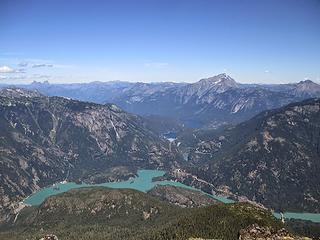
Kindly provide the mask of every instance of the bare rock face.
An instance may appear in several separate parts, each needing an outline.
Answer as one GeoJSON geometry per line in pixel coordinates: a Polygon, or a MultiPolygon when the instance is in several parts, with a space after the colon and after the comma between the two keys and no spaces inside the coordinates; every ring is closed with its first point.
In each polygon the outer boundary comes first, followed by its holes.
{"type": "Polygon", "coordinates": [[[307,240],[311,238],[295,236],[291,234],[285,229],[284,228],[277,231],[274,231],[267,227],[261,227],[257,224],[253,224],[244,229],[240,230],[239,235],[239,240],[307,240]]]}
{"type": "Polygon", "coordinates": [[[26,98],[39,97],[43,97],[43,95],[37,91],[28,90],[24,89],[14,88],[5,88],[0,90],[0,96],[4,97],[13,98],[26,98]]]}
{"type": "Polygon", "coordinates": [[[66,180],[73,181],[96,181],[103,182],[111,180],[121,180],[125,177],[130,177],[138,167],[143,168],[165,168],[177,164],[178,154],[174,147],[169,147],[169,143],[150,130],[144,127],[144,120],[137,116],[126,113],[113,104],[102,105],[72,100],[60,97],[46,97],[36,92],[20,89],[6,89],[0,91],[0,222],[7,218],[7,214],[14,211],[14,205],[22,199],[40,188],[58,181],[66,180]],[[117,169],[116,174],[111,174],[110,169],[117,169]],[[120,166],[126,166],[125,170],[120,166]]]}
{"type": "Polygon", "coordinates": [[[176,140],[182,142],[181,146],[188,146],[188,161],[196,165],[188,172],[210,183],[217,189],[226,189],[229,196],[246,196],[249,200],[260,203],[267,207],[280,211],[286,211],[297,212],[301,211],[312,212],[320,212],[320,194],[319,190],[320,182],[319,174],[320,170],[320,99],[310,99],[300,102],[291,104],[281,108],[264,112],[249,120],[234,127],[230,127],[222,131],[194,132],[194,136],[187,136],[183,139],[176,140]]]}

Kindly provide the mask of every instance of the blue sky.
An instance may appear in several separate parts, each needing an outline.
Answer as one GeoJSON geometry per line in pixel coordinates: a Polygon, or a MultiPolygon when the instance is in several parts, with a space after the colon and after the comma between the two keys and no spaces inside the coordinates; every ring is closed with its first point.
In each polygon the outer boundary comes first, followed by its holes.
{"type": "Polygon", "coordinates": [[[226,72],[240,82],[275,83],[295,82],[308,78],[320,83],[320,0],[203,0],[104,0],[37,0],[0,0],[0,81],[8,83],[24,83],[33,81],[66,82],[80,82],[117,80],[150,82],[157,81],[194,82],[204,77],[226,72]]]}

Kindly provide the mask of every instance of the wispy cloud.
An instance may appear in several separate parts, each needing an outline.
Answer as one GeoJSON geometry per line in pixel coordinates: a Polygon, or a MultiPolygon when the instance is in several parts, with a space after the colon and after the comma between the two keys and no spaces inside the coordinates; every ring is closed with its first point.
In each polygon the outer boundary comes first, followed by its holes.
{"type": "Polygon", "coordinates": [[[15,69],[8,66],[0,66],[0,73],[23,73],[25,72],[24,69],[15,69]]]}
{"type": "Polygon", "coordinates": [[[53,67],[53,64],[33,64],[32,67],[33,68],[47,67],[53,67]]]}
{"type": "Polygon", "coordinates": [[[265,70],[264,73],[270,73],[270,71],[269,70],[265,70]]]}
{"type": "Polygon", "coordinates": [[[52,78],[50,75],[38,74],[27,75],[25,74],[21,75],[21,74],[19,75],[0,75],[0,81],[4,81],[8,82],[9,81],[24,81],[22,82],[29,81],[40,80],[46,81],[52,78]]]}
{"type": "Polygon", "coordinates": [[[30,64],[27,62],[21,62],[17,65],[20,67],[26,67],[30,64]]]}
{"type": "Polygon", "coordinates": [[[76,65],[66,64],[54,64],[54,66],[52,67],[57,68],[65,68],[63,69],[72,68],[76,68],[77,66],[76,65]]]}
{"type": "Polygon", "coordinates": [[[74,65],[56,62],[52,60],[48,59],[25,58],[11,57],[7,57],[0,54],[0,81],[10,83],[17,82],[21,82],[25,83],[35,81],[54,81],[58,79],[63,79],[67,78],[70,79],[66,75],[68,71],[72,71],[69,69],[75,69],[79,66],[74,65]],[[57,78],[57,74],[62,75],[57,78]],[[51,71],[54,69],[56,71],[51,71]]]}
{"type": "Polygon", "coordinates": [[[0,66],[0,73],[13,73],[16,71],[14,69],[8,66],[0,66]]]}
{"type": "Polygon", "coordinates": [[[5,75],[7,76],[1,75],[0,76],[0,80],[6,81],[17,80],[23,80],[27,79],[27,76],[22,75],[18,76],[14,76],[10,75],[11,76],[5,75]]]}

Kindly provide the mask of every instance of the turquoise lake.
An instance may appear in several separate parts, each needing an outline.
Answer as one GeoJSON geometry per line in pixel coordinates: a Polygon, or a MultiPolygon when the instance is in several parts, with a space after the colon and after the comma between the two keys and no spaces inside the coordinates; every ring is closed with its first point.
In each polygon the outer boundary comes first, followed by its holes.
{"type": "MultiPolygon", "coordinates": [[[[155,177],[163,176],[165,173],[165,171],[155,170],[139,170],[137,173],[138,176],[132,179],[126,181],[118,182],[111,182],[99,184],[78,184],[70,182],[64,184],[60,183],[56,184],[57,189],[54,189],[53,186],[44,188],[33,194],[27,198],[23,201],[25,204],[34,205],[38,205],[42,203],[47,197],[68,191],[68,190],[78,188],[99,186],[119,189],[124,188],[134,189],[139,191],[146,192],[151,189],[157,185],[171,185],[185,188],[198,191],[202,191],[201,190],[188,186],[179,182],[169,181],[157,181],[153,182],[152,179],[155,177]]],[[[291,218],[296,219],[309,220],[315,222],[320,222],[320,214],[306,213],[297,213],[285,212],[284,214],[285,218],[291,218]]],[[[225,197],[217,196],[203,193],[221,202],[226,203],[233,203],[234,201],[229,199],[225,197]]],[[[280,218],[280,214],[274,213],[275,217],[280,218]]]]}

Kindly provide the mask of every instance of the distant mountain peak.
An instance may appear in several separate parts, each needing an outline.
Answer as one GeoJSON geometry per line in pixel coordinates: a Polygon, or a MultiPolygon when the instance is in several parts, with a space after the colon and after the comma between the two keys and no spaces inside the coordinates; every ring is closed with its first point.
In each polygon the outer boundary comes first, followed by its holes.
{"type": "Polygon", "coordinates": [[[224,73],[211,77],[202,79],[197,82],[188,85],[183,87],[181,91],[179,89],[179,94],[181,99],[184,104],[188,102],[190,99],[195,97],[199,99],[208,94],[217,94],[225,92],[231,89],[238,88],[239,84],[233,79],[225,73],[224,73]]]}
{"type": "Polygon", "coordinates": [[[224,92],[232,88],[237,88],[240,86],[239,85],[235,80],[225,73],[223,73],[215,76],[199,80],[198,82],[193,85],[197,86],[201,89],[212,90],[217,92],[220,93],[224,92]]]}
{"type": "Polygon", "coordinates": [[[298,96],[313,97],[318,95],[319,93],[320,95],[320,85],[308,79],[307,80],[301,81],[298,83],[297,83],[295,88],[293,91],[294,94],[298,96]]]}
{"type": "Polygon", "coordinates": [[[215,76],[213,77],[226,78],[232,78],[226,73],[221,73],[215,76]]]}
{"type": "Polygon", "coordinates": [[[235,80],[225,73],[222,73],[215,76],[207,78],[202,79],[198,82],[209,82],[215,84],[224,84],[233,85],[235,86],[239,84],[235,81],[235,80]]]}
{"type": "Polygon", "coordinates": [[[306,79],[306,80],[301,81],[297,84],[317,84],[315,83],[311,80],[310,79],[306,79]]]}

